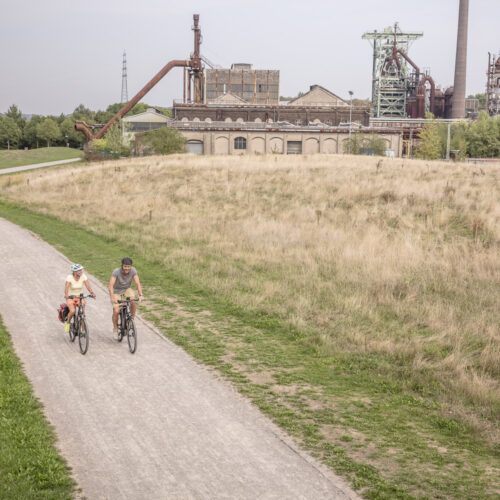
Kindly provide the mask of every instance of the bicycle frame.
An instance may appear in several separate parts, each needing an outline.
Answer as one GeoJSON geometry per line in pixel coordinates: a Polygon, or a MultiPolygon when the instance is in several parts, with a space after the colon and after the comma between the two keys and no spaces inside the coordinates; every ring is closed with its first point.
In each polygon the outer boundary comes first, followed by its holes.
{"type": "Polygon", "coordinates": [[[131,302],[137,302],[140,300],[127,297],[126,300],[118,300],[119,309],[118,324],[118,340],[121,341],[126,335],[129,345],[129,349],[132,354],[136,351],[137,343],[137,336],[134,322],[131,311],[131,302]]]}
{"type": "Polygon", "coordinates": [[[84,298],[93,297],[92,295],[85,295],[82,293],[78,296],[71,295],[67,298],[73,299],[78,298],[80,303],[75,304],[75,311],[70,324],[70,339],[72,343],[78,335],[80,350],[81,354],[86,354],[89,343],[89,334],[85,314],[85,307],[84,298]]]}

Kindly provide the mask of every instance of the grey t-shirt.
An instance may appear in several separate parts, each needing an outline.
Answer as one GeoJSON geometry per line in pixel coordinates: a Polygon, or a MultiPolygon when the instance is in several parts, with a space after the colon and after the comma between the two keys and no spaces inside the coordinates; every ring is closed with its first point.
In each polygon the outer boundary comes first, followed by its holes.
{"type": "Polygon", "coordinates": [[[114,294],[121,294],[125,292],[129,287],[130,289],[134,276],[138,275],[137,274],[137,270],[133,266],[128,274],[124,274],[121,268],[118,268],[113,271],[112,274],[116,279],[114,286],[114,294]]]}

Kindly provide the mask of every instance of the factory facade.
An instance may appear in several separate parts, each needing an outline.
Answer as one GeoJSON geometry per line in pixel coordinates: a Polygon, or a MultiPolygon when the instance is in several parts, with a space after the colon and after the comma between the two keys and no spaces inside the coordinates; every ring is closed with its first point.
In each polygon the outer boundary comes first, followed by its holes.
{"type": "Polygon", "coordinates": [[[375,134],[383,139],[387,156],[400,156],[403,148],[402,132],[384,128],[374,128],[370,126],[370,109],[366,106],[355,106],[324,87],[319,85],[311,85],[308,91],[287,102],[279,101],[279,70],[254,70],[250,64],[233,64],[230,69],[205,69],[204,98],[201,103],[186,99],[181,102],[174,102],[171,120],[152,108],[138,115],[129,116],[122,119],[125,142],[130,143],[136,133],[143,133],[162,126],[177,128],[186,140],[186,150],[191,153],[212,155],[321,154],[349,154],[349,138],[359,133],[364,140],[375,134]]]}
{"type": "Polygon", "coordinates": [[[240,117],[235,120],[213,121],[209,118],[202,120],[198,117],[191,120],[184,116],[181,120],[168,118],[152,108],[143,113],[125,117],[122,121],[124,142],[131,143],[136,133],[145,133],[163,126],[167,126],[178,129],[185,139],[187,152],[195,154],[220,155],[236,155],[253,154],[257,155],[274,154],[342,154],[349,153],[349,137],[357,133],[366,140],[373,134],[382,138],[385,144],[386,156],[400,156],[403,148],[403,137],[400,131],[382,128],[365,127],[359,124],[349,129],[349,126],[330,126],[317,121],[306,126],[298,125],[285,121],[262,121],[258,119],[252,122],[245,121],[240,117]]]}

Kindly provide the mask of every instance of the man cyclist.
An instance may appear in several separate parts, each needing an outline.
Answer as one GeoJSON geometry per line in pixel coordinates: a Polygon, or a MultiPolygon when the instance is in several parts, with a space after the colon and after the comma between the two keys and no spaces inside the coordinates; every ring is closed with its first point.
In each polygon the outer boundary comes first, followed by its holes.
{"type": "Polygon", "coordinates": [[[83,287],[85,286],[92,297],[96,298],[87,276],[83,272],[84,267],[80,264],[74,263],[70,266],[71,274],[67,276],[64,291],[64,295],[69,311],[68,315],[64,324],[64,329],[67,334],[70,328],[70,322],[75,313],[76,306],[79,305],[80,301],[79,295],[83,292],[83,287]],[[69,296],[75,296],[72,298],[69,296]]]}
{"type": "MultiPolygon", "coordinates": [[[[127,298],[135,299],[135,294],[131,287],[133,281],[136,285],[139,298],[141,301],[143,296],[142,292],[142,288],[136,268],[132,266],[133,262],[130,257],[124,257],[121,262],[121,267],[114,270],[110,278],[108,289],[113,308],[112,322],[113,324],[113,338],[118,341],[118,324],[119,306],[118,301],[127,298]]],[[[136,303],[132,301],[130,305],[133,319],[136,313],[136,303]]]]}

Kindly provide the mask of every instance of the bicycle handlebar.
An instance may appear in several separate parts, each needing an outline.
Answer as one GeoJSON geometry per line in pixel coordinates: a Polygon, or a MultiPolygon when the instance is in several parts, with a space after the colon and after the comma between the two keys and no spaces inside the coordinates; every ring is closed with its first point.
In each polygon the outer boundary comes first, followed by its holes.
{"type": "Polygon", "coordinates": [[[95,296],[89,295],[79,294],[81,295],[69,295],[68,297],[69,299],[80,298],[80,299],[91,298],[95,299],[95,296]]]}
{"type": "Polygon", "coordinates": [[[138,302],[141,300],[139,299],[132,299],[128,298],[125,300],[120,300],[120,299],[116,302],[119,304],[124,304],[128,302],[138,302]]]}

